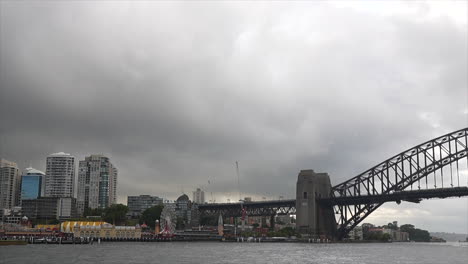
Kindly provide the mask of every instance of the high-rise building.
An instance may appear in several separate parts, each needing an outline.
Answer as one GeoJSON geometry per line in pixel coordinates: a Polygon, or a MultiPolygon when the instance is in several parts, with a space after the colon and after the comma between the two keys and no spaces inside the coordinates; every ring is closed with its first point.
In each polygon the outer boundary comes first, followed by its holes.
{"type": "Polygon", "coordinates": [[[102,155],[91,155],[79,162],[78,181],[78,190],[77,201],[78,211],[81,215],[86,208],[94,209],[99,208],[104,208],[108,207],[116,202],[117,174],[117,169],[112,164],[108,158],[102,155]]]}
{"type": "Polygon", "coordinates": [[[19,204],[19,199],[20,193],[19,195],[20,179],[19,170],[17,164],[13,162],[8,161],[4,159],[0,159],[0,209],[10,209],[19,204]]]}
{"type": "Polygon", "coordinates": [[[44,196],[49,197],[74,197],[75,173],[75,158],[68,153],[60,152],[52,154],[47,157],[46,168],[46,172],[44,184],[44,196]]]}
{"type": "Polygon", "coordinates": [[[193,192],[193,202],[199,204],[204,204],[205,202],[205,200],[204,191],[203,191],[199,188],[197,188],[196,191],[193,192]]]}
{"type": "Polygon", "coordinates": [[[128,215],[132,217],[138,217],[147,209],[157,205],[163,205],[163,198],[161,198],[157,196],[143,195],[138,195],[140,196],[128,196],[127,201],[128,211],[128,215]]]}
{"type": "Polygon", "coordinates": [[[34,199],[36,199],[44,195],[42,191],[43,187],[43,182],[45,175],[46,174],[41,171],[37,170],[33,168],[26,168],[22,176],[21,177],[21,200],[34,199]]]}
{"type": "Polygon", "coordinates": [[[112,166],[112,181],[110,182],[111,186],[110,189],[110,193],[109,195],[111,204],[116,204],[117,202],[117,183],[118,169],[111,164],[112,166]]]}

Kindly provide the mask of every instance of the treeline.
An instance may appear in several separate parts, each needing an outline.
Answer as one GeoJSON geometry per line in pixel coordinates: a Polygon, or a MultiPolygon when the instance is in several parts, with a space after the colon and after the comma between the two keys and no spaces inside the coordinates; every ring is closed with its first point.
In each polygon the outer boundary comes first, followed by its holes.
{"type": "MultiPolygon", "coordinates": [[[[409,240],[419,242],[428,242],[432,239],[430,233],[426,230],[415,228],[415,226],[410,224],[404,224],[399,227],[391,222],[387,224],[376,228],[384,228],[394,230],[396,231],[399,230],[402,232],[407,232],[409,235],[409,240]]],[[[388,233],[376,232],[372,232],[369,230],[375,226],[367,226],[363,228],[363,236],[365,240],[374,240],[387,241],[393,237],[388,233]]]]}
{"type": "Polygon", "coordinates": [[[92,220],[102,220],[106,222],[110,223],[114,225],[133,225],[146,223],[150,228],[155,229],[155,221],[159,220],[161,213],[163,209],[163,205],[154,206],[145,210],[141,215],[139,219],[127,219],[126,215],[128,211],[128,206],[121,204],[116,204],[104,209],[99,208],[95,209],[86,208],[84,212],[84,219],[78,219],[81,220],[90,220],[89,217],[92,216],[96,217],[92,220]]]}
{"type": "Polygon", "coordinates": [[[429,242],[431,239],[430,233],[426,230],[419,229],[414,227],[415,226],[410,224],[407,224],[400,226],[400,231],[406,232],[409,233],[409,239],[413,241],[420,242],[429,242]]]}

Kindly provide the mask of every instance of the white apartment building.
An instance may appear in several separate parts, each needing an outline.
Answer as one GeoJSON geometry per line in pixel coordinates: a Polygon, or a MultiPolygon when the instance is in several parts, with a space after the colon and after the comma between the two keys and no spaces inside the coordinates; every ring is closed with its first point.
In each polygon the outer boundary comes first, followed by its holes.
{"type": "Polygon", "coordinates": [[[63,152],[62,152],[52,154],[47,157],[46,168],[46,172],[44,184],[44,195],[47,197],[74,197],[75,173],[75,157],[63,152]]]}
{"type": "Polygon", "coordinates": [[[193,202],[197,204],[204,204],[205,202],[205,200],[204,191],[203,191],[199,188],[197,188],[196,191],[193,192],[193,202]]]}
{"type": "Polygon", "coordinates": [[[8,161],[4,159],[0,159],[0,209],[10,209],[19,203],[20,199],[20,186],[21,178],[17,164],[13,162],[8,161]]]}

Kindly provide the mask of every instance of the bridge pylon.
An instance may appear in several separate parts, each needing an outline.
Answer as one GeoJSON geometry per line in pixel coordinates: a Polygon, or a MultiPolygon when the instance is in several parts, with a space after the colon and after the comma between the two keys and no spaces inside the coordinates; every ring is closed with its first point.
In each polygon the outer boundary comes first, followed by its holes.
{"type": "Polygon", "coordinates": [[[336,223],[333,208],[331,205],[322,204],[318,202],[318,199],[329,198],[331,191],[331,184],[329,175],[326,173],[316,173],[312,170],[301,170],[298,176],[296,195],[296,227],[298,232],[302,234],[308,234],[312,236],[325,236],[329,238],[335,238],[336,232],[336,223]]]}

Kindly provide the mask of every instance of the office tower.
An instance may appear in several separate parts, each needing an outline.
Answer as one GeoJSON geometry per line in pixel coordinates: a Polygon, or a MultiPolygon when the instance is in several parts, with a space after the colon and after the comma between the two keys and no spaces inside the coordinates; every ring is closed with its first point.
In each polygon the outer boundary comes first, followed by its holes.
{"type": "Polygon", "coordinates": [[[36,199],[27,199],[22,201],[22,213],[30,219],[43,219],[48,220],[55,219],[62,220],[77,217],[76,203],[76,199],[71,197],[41,197],[36,199]]]}
{"type": "Polygon", "coordinates": [[[86,208],[94,209],[99,208],[105,208],[115,203],[116,199],[117,177],[117,169],[113,166],[108,158],[102,155],[91,155],[79,162],[78,183],[78,190],[77,203],[78,211],[81,215],[86,208]]]}
{"type": "Polygon", "coordinates": [[[128,211],[128,215],[132,217],[138,217],[147,209],[157,205],[163,205],[163,198],[158,197],[156,196],[144,195],[141,195],[137,196],[128,196],[127,201],[128,211]]]}
{"type": "Polygon", "coordinates": [[[196,191],[193,192],[193,199],[194,203],[201,204],[205,203],[204,191],[203,191],[199,188],[197,188],[196,191]]]}
{"type": "Polygon", "coordinates": [[[26,168],[22,176],[21,177],[21,200],[34,199],[36,199],[42,196],[43,196],[42,190],[43,188],[43,183],[45,175],[46,174],[41,171],[37,170],[33,168],[26,168]]]}
{"type": "Polygon", "coordinates": [[[44,196],[49,197],[74,197],[75,173],[75,157],[74,157],[67,153],[60,152],[52,154],[47,157],[46,170],[44,185],[44,196]]]}
{"type": "Polygon", "coordinates": [[[19,204],[19,198],[20,194],[19,193],[20,181],[19,170],[16,163],[8,161],[4,159],[0,159],[0,209],[10,209],[19,204]]]}

